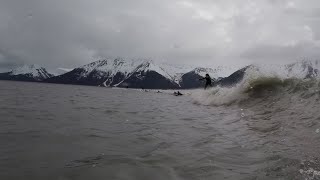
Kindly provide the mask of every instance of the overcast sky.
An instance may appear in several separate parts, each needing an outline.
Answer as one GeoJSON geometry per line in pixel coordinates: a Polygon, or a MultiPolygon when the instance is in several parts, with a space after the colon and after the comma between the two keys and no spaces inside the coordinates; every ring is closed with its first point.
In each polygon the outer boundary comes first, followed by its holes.
{"type": "Polygon", "coordinates": [[[7,67],[17,64],[30,64],[35,63],[50,68],[64,67],[69,68],[85,64],[92,61],[94,57],[150,58],[159,61],[165,61],[173,63],[196,64],[247,64],[252,62],[275,63],[291,62],[303,58],[320,59],[320,0],[315,0],[0,0],[0,67],[7,67]]]}

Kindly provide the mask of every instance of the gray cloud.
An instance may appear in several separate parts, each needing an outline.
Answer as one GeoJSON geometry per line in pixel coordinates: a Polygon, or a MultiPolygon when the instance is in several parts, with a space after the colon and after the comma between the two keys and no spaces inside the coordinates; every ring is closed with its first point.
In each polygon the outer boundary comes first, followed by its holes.
{"type": "Polygon", "coordinates": [[[244,58],[249,59],[253,59],[257,62],[261,62],[265,63],[266,62],[277,63],[281,62],[286,63],[296,60],[295,61],[306,59],[306,55],[305,57],[304,54],[308,54],[308,58],[313,59],[318,59],[320,56],[319,46],[318,45],[307,42],[301,42],[297,44],[283,46],[269,45],[262,45],[256,46],[251,49],[249,49],[241,55],[244,58]]]}
{"type": "Polygon", "coordinates": [[[234,64],[241,64],[260,61],[267,62],[287,62],[303,58],[319,58],[320,16],[319,10],[320,2],[316,0],[285,0],[281,1],[271,0],[254,1],[250,0],[239,1],[233,0],[134,0],[57,0],[53,1],[49,0],[0,0],[0,66],[11,66],[15,64],[34,63],[51,68],[64,67],[68,68],[81,65],[90,62],[95,57],[99,56],[108,57],[149,58],[177,63],[234,64]]]}

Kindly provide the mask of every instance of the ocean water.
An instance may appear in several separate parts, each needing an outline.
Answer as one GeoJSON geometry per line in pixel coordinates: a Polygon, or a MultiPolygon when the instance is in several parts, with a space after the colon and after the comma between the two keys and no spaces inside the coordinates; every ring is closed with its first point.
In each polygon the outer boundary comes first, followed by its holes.
{"type": "Polygon", "coordinates": [[[159,93],[155,91],[143,92],[138,90],[105,88],[82,86],[0,81],[0,179],[17,180],[23,179],[70,180],[106,179],[115,180],[180,180],[233,179],[237,180],[258,179],[320,179],[320,139],[319,82],[279,81],[275,79],[261,79],[248,85],[231,88],[215,88],[206,91],[202,90],[184,91],[184,96],[174,97],[171,90],[159,93]]]}

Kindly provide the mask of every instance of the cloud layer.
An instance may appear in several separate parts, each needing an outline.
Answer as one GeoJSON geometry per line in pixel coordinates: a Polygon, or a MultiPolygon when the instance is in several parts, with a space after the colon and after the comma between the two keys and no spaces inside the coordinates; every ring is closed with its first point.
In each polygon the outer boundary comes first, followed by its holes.
{"type": "Polygon", "coordinates": [[[26,63],[35,63],[51,68],[64,67],[68,68],[81,65],[89,62],[96,57],[108,57],[147,58],[174,63],[211,64],[242,64],[254,62],[275,63],[289,62],[304,58],[320,59],[320,1],[316,0],[241,0],[160,0],[57,0],[30,0],[26,1],[16,0],[0,0],[0,67],[26,63]]]}

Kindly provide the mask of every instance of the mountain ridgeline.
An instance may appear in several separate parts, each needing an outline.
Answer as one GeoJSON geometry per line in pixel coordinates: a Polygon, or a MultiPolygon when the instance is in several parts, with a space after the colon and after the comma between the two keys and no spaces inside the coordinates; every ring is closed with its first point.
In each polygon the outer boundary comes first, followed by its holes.
{"type": "Polygon", "coordinates": [[[312,61],[303,60],[295,63],[283,65],[250,65],[240,69],[236,71],[227,77],[223,78],[215,83],[217,86],[226,87],[231,87],[236,85],[242,83],[242,84],[247,83],[261,79],[267,78],[275,78],[284,81],[289,79],[312,80],[320,80],[320,61],[316,60],[312,61]]]}
{"type": "Polygon", "coordinates": [[[52,83],[73,84],[87,85],[111,87],[134,88],[159,89],[181,89],[198,88],[203,86],[203,82],[198,79],[209,73],[214,81],[222,68],[216,70],[209,68],[179,67],[169,66],[170,65],[157,64],[152,61],[144,60],[129,60],[131,61],[120,59],[107,59],[94,62],[84,66],[75,69],[65,74],[47,79],[46,82],[52,83]]]}
{"type": "Polygon", "coordinates": [[[118,58],[116,59],[105,59],[97,61],[91,63],[74,69],[61,75],[54,76],[44,68],[37,65],[27,65],[16,68],[8,72],[0,73],[0,80],[30,81],[51,83],[84,85],[108,87],[133,88],[158,89],[189,89],[200,88],[204,86],[204,82],[199,80],[207,74],[211,76],[214,86],[231,87],[246,81],[250,81],[259,78],[276,77],[282,79],[294,78],[303,79],[310,79],[318,78],[320,74],[320,63],[317,61],[302,61],[286,65],[250,65],[237,70],[235,67],[223,67],[219,66],[215,68],[208,68],[156,63],[149,60],[126,60],[118,58]]]}
{"type": "Polygon", "coordinates": [[[40,82],[50,78],[54,76],[54,75],[50,73],[44,68],[37,65],[23,65],[25,66],[18,67],[8,72],[0,73],[0,80],[8,80],[21,81],[40,82]]]}

